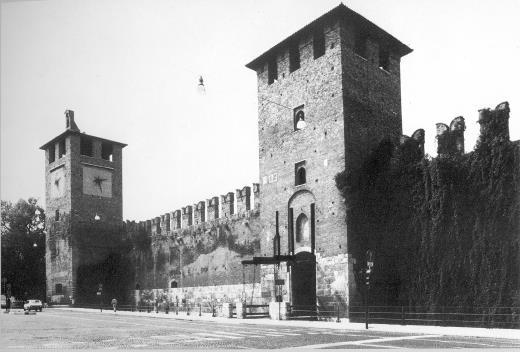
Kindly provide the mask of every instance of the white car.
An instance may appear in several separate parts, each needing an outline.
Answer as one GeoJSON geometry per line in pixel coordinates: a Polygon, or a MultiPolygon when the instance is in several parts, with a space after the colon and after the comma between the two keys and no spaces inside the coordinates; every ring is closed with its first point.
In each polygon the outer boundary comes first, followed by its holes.
{"type": "Polygon", "coordinates": [[[42,312],[43,305],[41,301],[39,300],[28,300],[24,305],[24,311],[28,311],[33,310],[42,312]]]}

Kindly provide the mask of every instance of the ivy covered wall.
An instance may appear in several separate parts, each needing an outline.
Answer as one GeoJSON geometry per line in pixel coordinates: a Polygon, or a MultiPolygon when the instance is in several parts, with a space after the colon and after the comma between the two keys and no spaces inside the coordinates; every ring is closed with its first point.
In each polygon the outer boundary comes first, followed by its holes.
{"type": "MultiPolygon", "coordinates": [[[[357,287],[364,287],[366,263],[365,254],[367,249],[375,250],[375,265],[372,276],[371,304],[425,306],[433,309],[437,306],[460,306],[479,307],[520,306],[520,144],[509,140],[508,126],[509,106],[505,102],[493,110],[485,109],[480,111],[481,136],[473,152],[463,154],[463,126],[445,126],[438,130],[439,155],[435,158],[424,156],[424,138],[405,138],[398,147],[385,140],[375,149],[359,171],[338,173],[336,182],[345,199],[349,232],[349,251],[356,259],[357,287]]],[[[357,300],[361,302],[363,293],[358,293],[357,300]]]]}

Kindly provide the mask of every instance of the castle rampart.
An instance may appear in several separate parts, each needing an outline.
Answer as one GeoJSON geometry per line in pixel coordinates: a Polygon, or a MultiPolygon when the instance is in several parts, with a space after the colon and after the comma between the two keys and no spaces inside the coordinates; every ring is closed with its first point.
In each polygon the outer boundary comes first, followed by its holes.
{"type": "MultiPolygon", "coordinates": [[[[216,196],[139,223],[126,221],[127,232],[133,232],[129,237],[133,238],[135,243],[138,236],[142,239],[149,238],[150,247],[135,248],[136,283],[143,289],[174,288],[185,288],[197,297],[206,292],[202,287],[220,285],[225,286],[226,297],[238,297],[240,292],[234,292],[245,283],[249,285],[260,282],[260,275],[254,275],[254,268],[241,266],[241,260],[254,256],[260,251],[260,236],[261,230],[258,207],[251,207],[251,186],[246,186],[219,197],[216,196]],[[195,286],[202,289],[194,290],[195,286]]],[[[259,186],[253,186],[257,197],[259,190],[259,186]]]]}

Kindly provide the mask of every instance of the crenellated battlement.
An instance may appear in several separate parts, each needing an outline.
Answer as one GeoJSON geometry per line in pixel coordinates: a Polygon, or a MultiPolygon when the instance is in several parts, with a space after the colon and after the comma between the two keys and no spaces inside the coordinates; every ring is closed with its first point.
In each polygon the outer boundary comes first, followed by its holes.
{"type": "MultiPolygon", "coordinates": [[[[478,122],[480,125],[480,130],[479,143],[485,140],[489,141],[495,139],[509,141],[509,115],[510,111],[508,102],[503,102],[494,109],[486,108],[479,110],[479,117],[478,122]]],[[[461,154],[465,154],[465,140],[464,133],[466,126],[464,117],[458,116],[453,119],[449,125],[441,122],[436,123],[437,152],[439,156],[461,154]]],[[[412,149],[418,148],[420,156],[424,156],[425,131],[422,129],[418,129],[410,137],[406,135],[402,135],[400,141],[401,146],[405,145],[409,146],[413,144],[412,149]]]]}
{"type": "Polygon", "coordinates": [[[260,185],[254,182],[252,189],[250,186],[246,186],[233,192],[229,192],[223,195],[213,197],[165,214],[155,217],[152,219],[138,222],[126,221],[126,225],[133,229],[143,231],[151,236],[158,235],[162,235],[184,229],[195,227],[203,227],[211,223],[231,220],[249,216],[253,212],[258,212],[260,206],[259,199],[260,185]],[[252,192],[253,189],[254,199],[253,208],[251,198],[252,192]]]}
{"type": "Polygon", "coordinates": [[[402,148],[409,147],[409,153],[413,155],[418,158],[424,157],[425,129],[418,129],[413,133],[411,137],[406,135],[402,135],[400,139],[400,143],[402,148]]]}
{"type": "Polygon", "coordinates": [[[497,138],[505,140],[509,140],[509,116],[510,110],[508,102],[503,102],[496,106],[494,110],[487,108],[479,110],[479,117],[478,122],[480,125],[480,141],[485,139],[489,140],[497,138]]]}
{"type": "Polygon", "coordinates": [[[438,144],[437,149],[438,155],[457,154],[464,154],[465,149],[464,146],[464,132],[466,128],[464,117],[460,116],[452,120],[449,126],[443,123],[436,123],[436,136],[438,144]]]}

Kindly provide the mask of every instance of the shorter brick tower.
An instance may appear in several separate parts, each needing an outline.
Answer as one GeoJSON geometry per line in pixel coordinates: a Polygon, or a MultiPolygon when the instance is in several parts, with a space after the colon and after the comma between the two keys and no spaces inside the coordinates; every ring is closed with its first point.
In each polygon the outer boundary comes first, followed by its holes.
{"type": "Polygon", "coordinates": [[[103,285],[105,293],[115,295],[119,278],[117,277],[120,258],[117,254],[117,247],[120,243],[122,226],[122,150],[125,144],[81,133],[74,120],[74,111],[66,110],[66,130],[39,148],[46,151],[45,179],[46,183],[46,257],[47,301],[57,303],[78,303],[92,301],[99,299],[96,295],[99,285],[103,285]]]}

